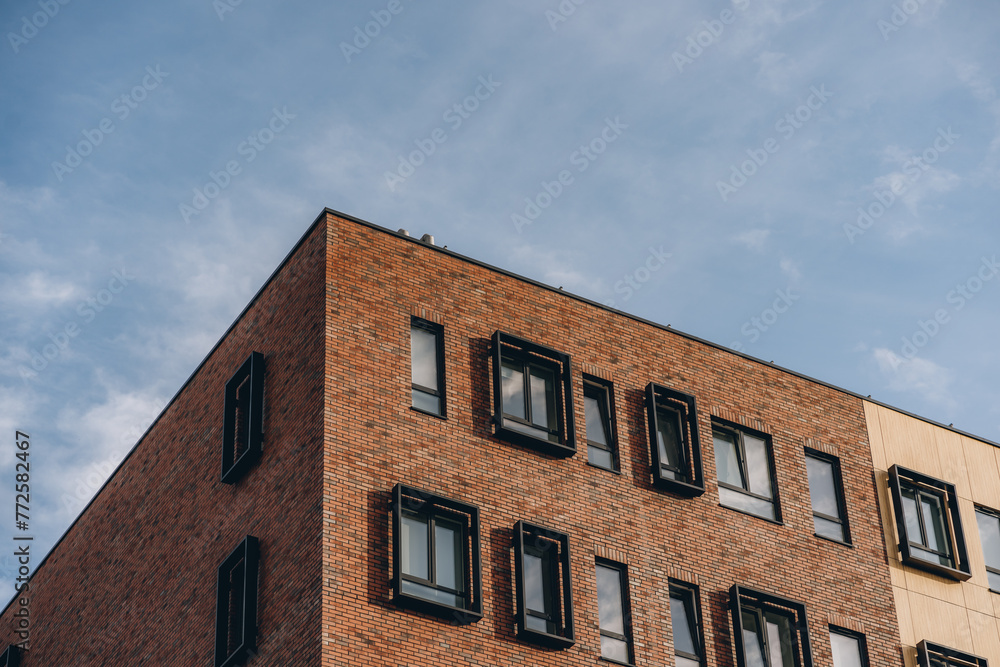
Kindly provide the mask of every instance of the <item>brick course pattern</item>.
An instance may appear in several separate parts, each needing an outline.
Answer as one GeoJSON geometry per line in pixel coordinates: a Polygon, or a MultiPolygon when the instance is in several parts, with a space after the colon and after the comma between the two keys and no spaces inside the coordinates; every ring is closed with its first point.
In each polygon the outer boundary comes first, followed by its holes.
{"type": "Polygon", "coordinates": [[[727,591],[736,583],[806,603],[815,667],[832,667],[828,629],[831,623],[865,632],[872,666],[901,665],[900,644],[872,474],[873,469],[861,400],[853,396],[417,242],[330,213],[329,228],[325,451],[323,665],[433,666],[500,665],[594,665],[601,656],[594,565],[596,556],[628,564],[636,665],[674,665],[667,578],[678,577],[700,585],[708,666],[735,666],[727,591]],[[478,506],[481,512],[484,618],[465,626],[395,607],[390,600],[390,491],[398,481],[478,506]],[[490,337],[498,329],[572,355],[578,454],[563,460],[499,440],[492,435],[490,337]],[[569,534],[577,644],[566,650],[543,649],[515,639],[512,581],[512,527],[521,519],[569,534]],[[652,488],[643,390],[652,381],[697,396],[707,492],[691,500],[652,488]],[[719,506],[711,432],[712,414],[772,434],[783,526],[719,506]],[[803,449],[820,445],[841,457],[853,547],[815,538],[803,449]],[[444,324],[447,420],[411,411],[409,329],[411,314],[444,324]],[[613,380],[621,475],[586,464],[582,372],[613,380]]]}

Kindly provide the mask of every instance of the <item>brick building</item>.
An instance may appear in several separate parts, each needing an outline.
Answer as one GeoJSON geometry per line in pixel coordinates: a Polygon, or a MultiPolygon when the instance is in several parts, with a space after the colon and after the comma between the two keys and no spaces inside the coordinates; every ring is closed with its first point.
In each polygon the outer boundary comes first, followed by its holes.
{"type": "MultiPolygon", "coordinates": [[[[998,633],[993,615],[979,627],[994,639],[968,643],[952,633],[916,638],[924,629],[903,616],[909,564],[899,562],[887,496],[886,422],[870,440],[871,416],[902,414],[842,390],[458,255],[423,241],[327,210],[317,220],[39,567],[29,585],[31,648],[20,657],[22,667],[78,665],[573,665],[614,664],[740,667],[836,667],[912,665],[917,638],[985,654],[998,633]]],[[[17,643],[17,597],[3,613],[0,641],[17,643]]],[[[992,602],[982,552],[975,568],[979,609],[992,602]]],[[[964,665],[964,653],[928,653],[935,666],[964,665]]],[[[956,596],[939,570],[927,573],[945,599],[956,596]]],[[[993,445],[967,437],[981,454],[993,445]]],[[[922,427],[955,433],[903,415],[922,427]]]]}

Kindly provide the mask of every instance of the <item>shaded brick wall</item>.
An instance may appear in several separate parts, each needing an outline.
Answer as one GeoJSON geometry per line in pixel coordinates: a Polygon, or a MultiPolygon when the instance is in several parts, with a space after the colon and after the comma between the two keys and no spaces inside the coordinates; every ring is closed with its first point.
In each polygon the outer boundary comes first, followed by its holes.
{"type": "MultiPolygon", "coordinates": [[[[23,667],[66,667],[76,665],[154,665],[213,666],[217,566],[247,533],[261,539],[260,601],[259,605],[260,655],[250,663],[258,666],[315,665],[320,662],[322,361],[323,355],[323,258],[326,250],[325,227],[320,223],[214,351],[36,573],[30,585],[31,647],[23,662],[23,667]],[[235,486],[219,482],[224,384],[253,350],[263,352],[266,360],[264,453],[259,463],[235,486]]],[[[17,605],[6,610],[0,623],[0,642],[16,641],[11,616],[17,605]]]]}
{"type": "Polygon", "coordinates": [[[486,665],[594,665],[600,654],[594,563],[595,554],[628,564],[636,665],[673,665],[667,580],[671,575],[700,585],[709,666],[734,666],[727,593],[736,582],[806,603],[816,667],[830,667],[829,623],[864,631],[872,666],[901,665],[899,638],[872,474],[873,469],[861,400],[850,395],[511,277],[331,214],[329,220],[324,492],[323,665],[447,666],[486,665]],[[577,435],[584,432],[581,370],[613,379],[622,475],[587,466],[585,442],[573,458],[556,459],[491,436],[489,338],[498,328],[572,355],[577,435]],[[465,627],[397,608],[389,601],[390,491],[398,481],[477,505],[481,509],[484,619],[465,627]],[[570,534],[577,643],[565,651],[546,650],[514,639],[511,552],[512,527],[519,518],[570,534]],[[650,380],[697,396],[707,491],[702,497],[687,499],[651,488],[643,392],[650,380]],[[711,432],[711,415],[753,426],[772,434],[783,525],[778,525],[719,506],[711,432]],[[447,421],[410,411],[409,318],[414,314],[445,324],[447,421]],[[841,457],[854,547],[814,538],[803,447],[822,448],[841,457]]]}

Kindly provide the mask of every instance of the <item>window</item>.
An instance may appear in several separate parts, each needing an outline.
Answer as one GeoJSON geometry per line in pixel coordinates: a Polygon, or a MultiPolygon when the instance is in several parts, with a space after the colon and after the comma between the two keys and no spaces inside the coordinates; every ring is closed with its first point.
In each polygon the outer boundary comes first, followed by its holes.
{"type": "Polygon", "coordinates": [[[833,667],[868,667],[867,654],[864,635],[844,629],[830,626],[831,647],[833,659],[833,667]]]}
{"type": "Polygon", "coordinates": [[[632,645],[629,608],[628,601],[626,567],[620,564],[599,560],[596,565],[599,620],[601,640],[601,654],[603,658],[625,664],[632,664],[632,645]]]}
{"type": "Polygon", "coordinates": [[[917,647],[918,664],[922,667],[989,667],[986,659],[925,641],[920,642],[917,647]]]}
{"type": "Polygon", "coordinates": [[[738,667],[813,667],[804,605],[773,595],[734,585],[730,592],[733,625],[738,667]]]}
{"type": "Polygon", "coordinates": [[[262,448],[263,424],[264,356],[254,351],[225,385],[222,468],[222,482],[232,484],[239,480],[260,457],[262,448]]]}
{"type": "Polygon", "coordinates": [[[247,536],[223,562],[218,569],[215,667],[230,667],[244,664],[249,656],[257,650],[257,610],[259,543],[256,537],[247,536]]]}
{"type": "Polygon", "coordinates": [[[700,445],[698,435],[696,406],[694,397],[650,382],[646,391],[649,438],[654,485],[688,496],[696,496],[704,493],[704,485],[700,445]]]}
{"type": "Polygon", "coordinates": [[[543,346],[497,331],[493,337],[494,418],[497,436],[559,456],[570,456],[575,453],[570,357],[543,346]]]}
{"type": "Polygon", "coordinates": [[[775,492],[774,475],[771,463],[769,435],[717,423],[712,425],[720,498],[722,505],[774,521],[781,521],[775,492]]]}
{"type": "Polygon", "coordinates": [[[697,589],[693,586],[679,582],[671,581],[669,588],[671,621],[672,625],[676,667],[702,667],[704,659],[697,589]]]}
{"type": "Polygon", "coordinates": [[[818,536],[844,543],[850,543],[850,539],[839,458],[806,448],[806,463],[813,513],[814,532],[818,536]]]}
{"type": "Polygon", "coordinates": [[[514,527],[514,540],[516,612],[517,636],[522,639],[557,648],[564,648],[574,645],[571,592],[569,544],[567,535],[536,526],[520,520],[514,527]]]}
{"type": "Polygon", "coordinates": [[[411,321],[410,337],[411,355],[412,407],[419,411],[443,417],[445,413],[444,388],[444,339],[443,326],[415,317],[411,321]]]}
{"type": "Polygon", "coordinates": [[[588,449],[588,463],[614,472],[618,470],[613,425],[613,414],[610,384],[588,376],[584,380],[584,393],[585,419],[588,449]]]}
{"type": "Polygon", "coordinates": [[[391,507],[393,516],[393,599],[398,605],[465,623],[476,621],[482,616],[480,563],[479,511],[476,507],[397,483],[394,489],[391,507]]]}
{"type": "Polygon", "coordinates": [[[0,655],[0,667],[19,667],[21,655],[21,651],[19,647],[15,645],[8,645],[7,649],[0,655]]]}
{"type": "Polygon", "coordinates": [[[902,562],[907,565],[961,581],[971,578],[971,574],[960,517],[956,492],[952,484],[894,465],[889,469],[889,485],[892,496],[902,562]]]}
{"type": "Polygon", "coordinates": [[[976,507],[976,515],[988,577],[989,587],[992,591],[1000,593],[1000,513],[986,508],[976,507]]]}

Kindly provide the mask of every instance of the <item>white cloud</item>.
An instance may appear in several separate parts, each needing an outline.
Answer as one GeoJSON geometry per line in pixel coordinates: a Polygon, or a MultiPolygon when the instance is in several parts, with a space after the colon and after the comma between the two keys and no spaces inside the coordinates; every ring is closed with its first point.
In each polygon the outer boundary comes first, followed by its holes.
{"type": "Polygon", "coordinates": [[[929,360],[918,357],[906,359],[886,348],[877,348],[871,351],[880,371],[887,381],[889,388],[894,391],[915,393],[927,402],[945,406],[949,410],[953,410],[957,407],[951,387],[954,377],[952,371],[929,360]]]}
{"type": "Polygon", "coordinates": [[[801,278],[801,272],[797,263],[792,260],[787,258],[783,258],[779,265],[782,272],[789,280],[793,284],[798,282],[801,278]]]}
{"type": "Polygon", "coordinates": [[[762,229],[754,229],[742,233],[734,237],[734,241],[743,244],[748,248],[755,251],[762,251],[767,240],[771,234],[770,230],[762,229]]]}

